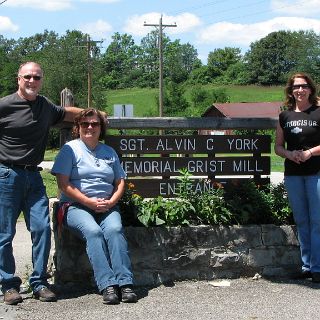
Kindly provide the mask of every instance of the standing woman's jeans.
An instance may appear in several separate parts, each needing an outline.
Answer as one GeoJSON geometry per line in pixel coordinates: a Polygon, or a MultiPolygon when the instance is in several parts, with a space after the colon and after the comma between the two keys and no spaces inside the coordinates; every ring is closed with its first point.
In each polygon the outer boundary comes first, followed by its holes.
{"type": "Polygon", "coordinates": [[[21,279],[15,275],[15,260],[13,254],[12,242],[16,232],[16,222],[22,210],[27,228],[31,235],[32,245],[32,255],[33,271],[29,279],[31,288],[35,292],[48,285],[47,280],[47,265],[51,243],[51,231],[49,218],[48,201],[44,184],[39,172],[22,169],[10,168],[0,163],[0,281],[3,292],[11,288],[19,289],[21,283],[21,279]]]}
{"type": "Polygon", "coordinates": [[[320,175],[311,175],[309,176],[285,176],[284,180],[286,189],[288,193],[289,201],[297,228],[302,261],[302,271],[320,272],[320,175]]]}
{"type": "Polygon", "coordinates": [[[89,209],[79,205],[71,205],[68,210],[66,217],[66,221],[67,227],[73,231],[78,236],[86,242],[86,250],[93,269],[96,283],[100,292],[109,286],[118,285],[120,286],[132,284],[133,280],[127,242],[123,230],[119,208],[116,206],[104,213],[94,213],[89,209]]]}

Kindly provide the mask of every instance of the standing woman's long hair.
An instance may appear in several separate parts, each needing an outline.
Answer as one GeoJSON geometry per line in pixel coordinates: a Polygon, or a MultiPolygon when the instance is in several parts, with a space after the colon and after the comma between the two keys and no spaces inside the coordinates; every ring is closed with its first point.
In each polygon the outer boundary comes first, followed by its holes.
{"type": "Polygon", "coordinates": [[[295,108],[295,99],[293,95],[293,91],[292,87],[295,79],[297,78],[301,78],[305,80],[310,87],[311,91],[311,93],[309,97],[309,101],[311,105],[320,105],[319,100],[317,93],[317,88],[315,83],[311,77],[307,74],[302,72],[300,73],[296,73],[294,74],[289,78],[285,88],[285,98],[284,107],[288,109],[289,110],[294,110],[295,108]]]}

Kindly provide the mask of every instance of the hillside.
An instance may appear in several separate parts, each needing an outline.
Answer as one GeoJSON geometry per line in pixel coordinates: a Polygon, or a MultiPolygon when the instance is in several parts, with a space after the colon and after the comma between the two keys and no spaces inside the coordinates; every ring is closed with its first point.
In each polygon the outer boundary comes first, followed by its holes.
{"type": "MultiPolygon", "coordinates": [[[[108,105],[107,112],[111,115],[113,115],[113,104],[133,104],[134,108],[134,116],[146,116],[152,114],[156,114],[157,110],[158,89],[142,88],[129,88],[131,89],[110,90],[106,92],[108,105]]],[[[284,96],[284,88],[277,86],[270,86],[266,87],[262,86],[225,86],[207,85],[203,87],[207,89],[207,90],[219,88],[224,88],[231,101],[229,102],[259,102],[278,101],[282,101],[284,96]]],[[[188,102],[191,102],[190,93],[192,87],[188,87],[185,92],[185,96],[188,102]]]]}

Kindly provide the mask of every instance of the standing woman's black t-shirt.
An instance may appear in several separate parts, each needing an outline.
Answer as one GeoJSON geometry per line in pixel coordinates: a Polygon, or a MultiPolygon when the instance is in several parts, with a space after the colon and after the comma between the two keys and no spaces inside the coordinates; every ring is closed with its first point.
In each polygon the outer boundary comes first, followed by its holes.
{"type": "MultiPolygon", "coordinates": [[[[305,111],[299,112],[286,110],[280,113],[279,118],[280,125],[283,130],[285,140],[287,145],[287,149],[291,151],[296,150],[306,150],[316,146],[320,145],[320,107],[316,106],[312,106],[305,111]]],[[[297,176],[306,175],[312,175],[320,173],[320,156],[313,156],[305,162],[298,164],[288,159],[285,159],[285,170],[284,175],[299,175],[297,176]]]]}

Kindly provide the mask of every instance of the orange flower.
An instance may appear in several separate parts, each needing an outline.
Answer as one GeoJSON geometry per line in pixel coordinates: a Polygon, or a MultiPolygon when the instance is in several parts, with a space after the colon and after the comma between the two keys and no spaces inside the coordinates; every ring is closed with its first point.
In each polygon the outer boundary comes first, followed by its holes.
{"type": "Polygon", "coordinates": [[[134,185],[132,182],[129,182],[127,185],[129,190],[130,188],[131,190],[134,189],[135,186],[134,185]]]}

